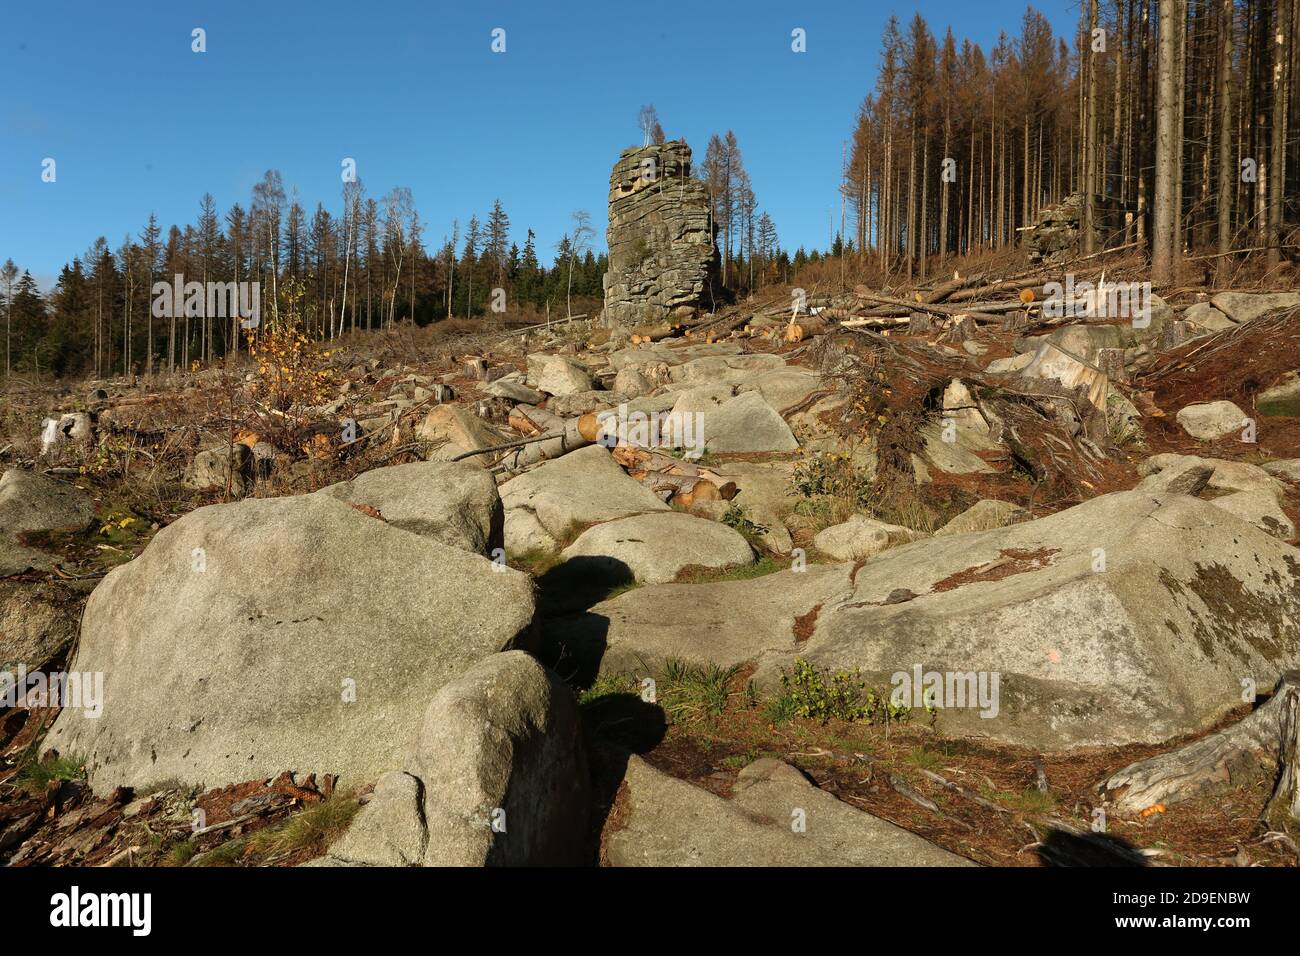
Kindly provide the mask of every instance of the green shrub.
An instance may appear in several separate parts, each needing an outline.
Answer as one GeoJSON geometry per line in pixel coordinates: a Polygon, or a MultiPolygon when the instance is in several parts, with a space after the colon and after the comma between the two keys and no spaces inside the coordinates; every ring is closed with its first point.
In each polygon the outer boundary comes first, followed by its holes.
{"type": "Polygon", "coordinates": [[[911,708],[894,704],[887,696],[881,697],[866,686],[857,670],[827,672],[819,669],[802,658],[795,658],[792,674],[783,671],[781,679],[782,693],[767,704],[764,712],[775,724],[796,718],[816,719],[825,724],[831,720],[879,722],[900,722],[910,718],[911,708]]]}

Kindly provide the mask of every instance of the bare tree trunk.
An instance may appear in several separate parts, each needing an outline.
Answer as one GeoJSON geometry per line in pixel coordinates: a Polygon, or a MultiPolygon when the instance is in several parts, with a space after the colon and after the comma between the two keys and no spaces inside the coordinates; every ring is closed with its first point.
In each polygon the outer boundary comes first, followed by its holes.
{"type": "Polygon", "coordinates": [[[1269,172],[1268,242],[1267,263],[1270,269],[1279,266],[1284,233],[1283,215],[1286,178],[1286,137],[1288,96],[1290,85],[1289,57],[1291,26],[1291,0],[1276,0],[1277,15],[1274,29],[1272,90],[1273,96],[1270,167],[1269,172]]]}
{"type": "Polygon", "coordinates": [[[1225,256],[1231,248],[1233,191],[1231,185],[1236,178],[1231,155],[1232,138],[1231,83],[1233,40],[1234,0],[1220,0],[1220,31],[1217,73],[1218,93],[1218,181],[1217,204],[1218,223],[1217,252],[1225,256]]]}
{"type": "Polygon", "coordinates": [[[1083,238],[1083,252],[1090,255],[1096,251],[1096,227],[1095,198],[1097,191],[1098,137],[1098,83],[1097,56],[1092,44],[1092,34],[1098,27],[1098,0],[1089,0],[1089,15],[1087,73],[1086,123],[1084,150],[1084,194],[1081,214],[1083,238]]]}
{"type": "Polygon", "coordinates": [[[1175,270],[1175,240],[1176,154],[1181,131],[1175,128],[1177,120],[1177,60],[1178,0],[1159,0],[1158,57],[1157,64],[1156,145],[1154,215],[1152,242],[1152,281],[1164,287],[1173,281],[1175,270]]]}
{"type": "Polygon", "coordinates": [[[1176,274],[1184,246],[1184,213],[1183,209],[1185,134],[1186,70],[1187,60],[1186,51],[1187,31],[1186,0],[1177,0],[1176,13],[1177,18],[1175,39],[1177,44],[1175,61],[1176,101],[1174,169],[1174,268],[1176,274]]]}

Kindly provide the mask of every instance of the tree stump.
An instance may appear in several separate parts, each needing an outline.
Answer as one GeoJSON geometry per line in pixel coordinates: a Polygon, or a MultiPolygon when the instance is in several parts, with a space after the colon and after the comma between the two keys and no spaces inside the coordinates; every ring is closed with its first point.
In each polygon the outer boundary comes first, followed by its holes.
{"type": "Polygon", "coordinates": [[[1233,775],[1245,772],[1278,772],[1278,781],[1265,813],[1266,821],[1279,811],[1300,816],[1300,795],[1298,791],[1297,736],[1300,729],[1296,711],[1300,708],[1300,671],[1284,672],[1271,698],[1238,723],[1175,750],[1130,765],[1118,771],[1100,786],[1120,814],[1136,814],[1153,805],[1182,802],[1230,784],[1233,775]]]}

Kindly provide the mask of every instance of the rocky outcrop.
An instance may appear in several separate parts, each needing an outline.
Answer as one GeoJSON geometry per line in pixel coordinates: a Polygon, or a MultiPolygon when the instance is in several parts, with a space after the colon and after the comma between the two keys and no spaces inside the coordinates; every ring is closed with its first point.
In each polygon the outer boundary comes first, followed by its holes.
{"type": "Polygon", "coordinates": [[[624,149],[610,176],[608,241],[609,263],[604,279],[606,323],[650,323],[711,306],[718,268],[706,186],[691,175],[691,149],[683,140],[624,149]]]}
{"type": "Polygon", "coordinates": [[[1081,225],[1083,193],[1074,193],[1059,203],[1042,209],[1036,222],[1025,238],[1024,245],[1032,261],[1048,260],[1076,254],[1081,246],[1081,225]]]}

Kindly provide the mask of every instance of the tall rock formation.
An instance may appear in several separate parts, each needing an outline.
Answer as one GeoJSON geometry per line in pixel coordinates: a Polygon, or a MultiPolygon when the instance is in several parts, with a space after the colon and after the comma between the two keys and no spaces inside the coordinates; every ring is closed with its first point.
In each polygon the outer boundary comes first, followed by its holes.
{"type": "Polygon", "coordinates": [[[712,308],[719,263],[709,211],[707,186],[691,175],[691,149],[683,140],[624,149],[610,177],[608,242],[609,264],[604,279],[606,323],[647,323],[712,308]]]}

